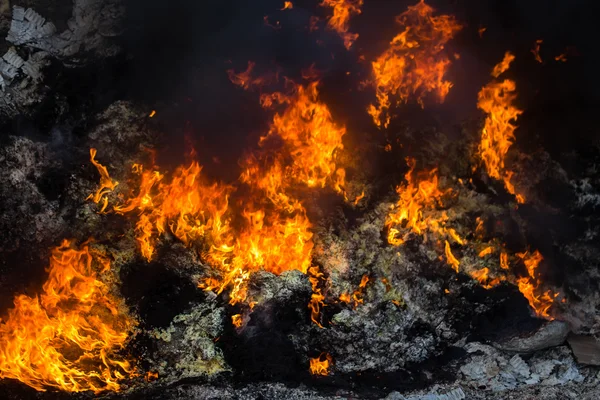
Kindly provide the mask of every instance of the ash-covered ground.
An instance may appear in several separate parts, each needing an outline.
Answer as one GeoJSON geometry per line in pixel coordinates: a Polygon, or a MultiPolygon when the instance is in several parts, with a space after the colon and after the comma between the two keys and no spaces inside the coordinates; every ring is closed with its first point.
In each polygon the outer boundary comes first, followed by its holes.
{"type": "MultiPolygon", "coordinates": [[[[21,69],[4,89],[4,132],[0,154],[0,317],[19,293],[36,294],[44,282],[49,250],[65,237],[83,241],[91,237],[109,254],[119,280],[118,291],[140,323],[124,352],[139,361],[140,376],[128,380],[118,394],[102,393],[107,398],[145,398],[334,399],[341,398],[440,399],[598,398],[599,369],[574,357],[572,342],[583,335],[596,338],[600,331],[598,286],[600,181],[597,164],[600,147],[594,119],[595,100],[581,81],[590,77],[585,42],[578,46],[582,58],[544,67],[523,61],[514,73],[523,94],[523,113],[510,156],[518,186],[526,193],[528,203],[518,206],[502,185],[473,170],[474,148],[482,126],[482,116],[459,98],[468,96],[468,69],[484,75],[506,48],[518,42],[524,59],[533,40],[555,25],[552,15],[540,17],[528,40],[509,35],[494,54],[480,53],[481,45],[464,33],[453,46],[463,45],[463,71],[455,71],[455,88],[444,104],[426,109],[408,104],[385,133],[374,128],[365,112],[368,93],[339,89],[358,86],[359,75],[345,75],[350,56],[342,52],[330,62],[330,50],[298,41],[299,51],[289,51],[289,41],[302,36],[293,29],[277,33],[264,28],[262,17],[282,7],[275,1],[255,8],[238,2],[235,14],[223,5],[194,6],[182,1],[176,17],[159,17],[163,6],[99,0],[74,2],[75,8],[32,1],[21,5],[57,21],[38,38],[9,43],[24,60],[45,60],[44,78],[36,78],[21,69]],[[147,156],[147,148],[155,149],[164,165],[179,165],[187,139],[193,141],[208,174],[222,180],[236,179],[241,152],[255,143],[269,118],[257,105],[256,94],[242,92],[229,82],[225,69],[244,65],[250,59],[270,59],[289,73],[301,63],[302,53],[326,70],[321,93],[334,115],[348,127],[345,150],[353,162],[355,179],[365,186],[366,197],[355,207],[325,190],[307,194],[307,212],[313,222],[314,262],[325,275],[320,284],[325,298],[318,325],[312,322],[308,306],[313,290],[308,276],[296,271],[254,273],[248,290],[257,303],[254,309],[228,305],[227,291],[218,296],[196,286],[211,269],[198,253],[168,234],[160,240],[157,257],[149,263],[138,254],[132,221],[115,214],[103,215],[86,198],[98,188],[98,172],[89,161],[89,149],[94,147],[114,178],[126,183],[132,164],[147,156]],[[433,217],[446,211],[457,233],[480,245],[496,240],[515,253],[529,246],[545,255],[540,271],[545,287],[561,294],[553,309],[553,321],[536,318],[514,282],[506,281],[486,290],[469,273],[484,267],[501,273],[500,261],[478,257],[474,247],[459,250],[463,270],[457,275],[447,263],[437,242],[412,234],[400,248],[387,244],[386,218],[406,171],[406,156],[414,157],[420,169],[438,167],[442,185],[456,193],[444,206],[429,212],[433,217]],[[334,361],[327,377],[309,374],[310,359],[327,352],[334,361]],[[487,221],[484,237],[474,237],[477,216],[487,221]],[[356,301],[341,302],[340,295],[360,290],[356,301]],[[222,50],[250,30],[241,47],[222,50]],[[242,326],[236,329],[230,319],[242,313],[242,326]],[[183,50],[162,45],[179,41],[186,45],[183,50]],[[143,17],[163,23],[152,28],[143,17]],[[188,35],[204,35],[196,44],[188,35]],[[192,29],[201,20],[212,24],[192,29]],[[252,52],[267,43],[261,54],[252,52]]],[[[500,9],[508,15],[493,21],[486,10],[458,2],[451,11],[475,24],[487,24],[493,37],[507,31],[524,33],[530,9],[511,4],[500,9]]],[[[37,392],[11,380],[0,380],[8,399],[90,397],[56,392],[37,392]]],[[[280,15],[282,26],[301,26],[313,9],[299,2],[294,15],[280,15]]],[[[346,52],[334,36],[323,32],[322,40],[346,52]]],[[[374,5],[365,5],[365,21],[378,16],[374,5]]],[[[377,34],[357,26],[366,43],[377,34]]],[[[559,47],[572,38],[559,37],[551,46],[559,47]]]]}

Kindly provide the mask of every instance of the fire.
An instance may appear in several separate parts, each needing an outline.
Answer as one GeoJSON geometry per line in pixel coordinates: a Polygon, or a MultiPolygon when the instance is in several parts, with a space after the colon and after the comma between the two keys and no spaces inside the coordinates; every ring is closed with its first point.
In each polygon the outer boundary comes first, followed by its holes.
{"type": "Polygon", "coordinates": [[[510,52],[506,52],[502,61],[495,66],[494,67],[492,71],[491,75],[496,78],[500,76],[503,73],[507,71],[510,67],[511,63],[515,60],[515,56],[511,53],[510,52]]]}
{"type": "MultiPolygon", "coordinates": [[[[366,286],[370,279],[368,275],[363,275],[360,283],[358,288],[352,294],[346,293],[341,294],[339,298],[343,303],[350,304],[353,300],[354,304],[355,309],[359,304],[363,304],[364,300],[363,295],[364,297],[364,290],[366,286]]],[[[386,281],[383,283],[387,283],[387,279],[386,281]]]]}
{"type": "Polygon", "coordinates": [[[478,255],[481,259],[482,258],[493,253],[494,249],[493,247],[489,246],[479,252],[478,255]]]}
{"type": "Polygon", "coordinates": [[[149,115],[149,118],[152,118],[156,115],[156,111],[154,110],[153,109],[149,115]]]}
{"type": "Polygon", "coordinates": [[[397,23],[403,26],[404,30],[393,38],[388,49],[372,64],[373,75],[372,82],[376,90],[377,105],[370,105],[368,111],[377,127],[388,127],[391,118],[388,112],[392,106],[392,96],[397,97],[397,103],[407,103],[410,97],[414,96],[420,105],[424,107],[424,97],[431,92],[436,94],[440,102],[443,102],[452,85],[450,81],[445,80],[445,75],[451,63],[450,58],[443,52],[445,44],[462,28],[453,16],[445,15],[433,16],[434,9],[421,1],[396,18],[397,23]]]}
{"type": "Polygon", "coordinates": [[[473,279],[477,280],[482,287],[486,289],[490,289],[500,284],[501,282],[506,280],[505,276],[501,276],[490,280],[489,274],[490,270],[486,267],[479,270],[476,270],[470,273],[470,275],[473,279]]]}
{"type": "Polygon", "coordinates": [[[536,61],[540,63],[543,63],[543,61],[540,55],[540,49],[541,45],[543,42],[544,41],[540,39],[535,41],[534,47],[531,51],[536,61]]]}
{"type": "Polygon", "coordinates": [[[562,53],[554,57],[556,61],[565,62],[567,61],[567,57],[566,54],[562,53]]]}
{"type": "Polygon", "coordinates": [[[478,30],[478,34],[481,39],[483,36],[483,35],[487,29],[486,27],[480,27],[478,30]]]}
{"type": "Polygon", "coordinates": [[[309,278],[312,288],[312,292],[311,299],[309,303],[309,308],[311,311],[311,319],[315,324],[321,328],[323,328],[322,324],[319,322],[320,314],[321,309],[325,306],[324,303],[325,296],[323,295],[321,285],[320,287],[320,282],[325,280],[324,275],[317,266],[312,266],[308,271],[309,278]]]}
{"type": "Polygon", "coordinates": [[[503,251],[500,255],[500,265],[501,269],[509,270],[508,258],[508,254],[507,253],[503,251]]]}
{"type": "Polygon", "coordinates": [[[232,315],[231,320],[232,318],[232,324],[235,326],[233,327],[239,328],[242,326],[243,320],[241,314],[234,314],[236,315],[232,315]]]}
{"type": "Polygon", "coordinates": [[[449,242],[446,239],[445,244],[445,252],[447,263],[452,266],[456,273],[460,272],[459,271],[459,269],[460,263],[458,259],[456,259],[451,250],[449,242]]]}
{"type": "Polygon", "coordinates": [[[548,319],[553,319],[548,313],[555,299],[559,294],[547,289],[546,293],[541,291],[541,282],[536,271],[540,263],[544,258],[537,250],[531,254],[527,251],[522,253],[517,253],[516,256],[522,260],[527,270],[529,276],[520,278],[516,281],[520,291],[528,301],[532,308],[538,316],[548,319]]]}
{"type": "MultiPolygon", "coordinates": [[[[515,196],[519,203],[523,203],[525,199],[523,195],[516,193],[514,186],[511,182],[513,171],[506,171],[505,162],[506,155],[515,140],[514,133],[517,127],[513,123],[522,112],[513,104],[516,98],[516,85],[514,81],[507,79],[500,82],[494,81],[482,88],[478,95],[478,107],[487,114],[478,150],[480,156],[490,177],[503,180],[507,191],[515,196]]],[[[510,53],[506,53],[503,61],[494,68],[493,75],[500,74],[506,70],[514,58],[510,53]]]]}
{"type": "Polygon", "coordinates": [[[325,376],[329,375],[329,370],[333,363],[333,358],[327,353],[321,353],[319,357],[313,358],[310,359],[310,374],[315,375],[325,376]]]}
{"type": "Polygon", "coordinates": [[[293,9],[293,3],[290,1],[285,1],[284,4],[283,8],[279,9],[282,11],[288,9],[293,9]]]}
{"type": "Polygon", "coordinates": [[[117,354],[126,343],[135,322],[122,309],[120,302],[110,294],[110,289],[98,276],[110,273],[110,264],[107,258],[91,250],[86,243],[79,249],[74,248],[69,240],[64,240],[58,248],[53,249],[48,270],[48,277],[39,296],[17,295],[14,300],[14,308],[9,310],[7,319],[0,322],[0,378],[16,379],[39,391],[52,387],[71,392],[91,391],[98,393],[105,390],[118,391],[123,380],[135,373],[134,368],[124,357],[117,354]]]}
{"type": "Polygon", "coordinates": [[[118,184],[118,182],[112,180],[108,171],[106,167],[98,162],[95,158],[98,151],[94,148],[90,148],[90,160],[92,164],[96,167],[101,176],[100,181],[100,185],[96,192],[89,195],[87,199],[92,201],[97,204],[103,203],[99,212],[101,213],[105,212],[108,204],[108,199],[107,194],[111,192],[115,189],[118,184]]]}
{"type": "Polygon", "coordinates": [[[149,371],[145,374],[144,379],[147,382],[152,382],[158,379],[159,377],[159,376],[158,372],[153,371],[149,371]]]}
{"type": "MultiPolygon", "coordinates": [[[[112,207],[117,214],[134,214],[136,219],[136,238],[143,256],[149,261],[155,256],[157,243],[160,237],[169,234],[198,251],[203,260],[213,267],[212,275],[199,286],[220,293],[229,288],[230,304],[245,302],[247,295],[246,286],[251,273],[261,269],[278,274],[284,271],[296,269],[308,273],[312,260],[312,226],[302,202],[295,194],[298,187],[321,188],[328,186],[345,197],[345,171],[337,165],[336,154],[343,149],[342,138],[347,130],[335,123],[327,106],[318,99],[318,82],[312,82],[306,86],[294,85],[289,93],[273,93],[260,96],[264,107],[283,107],[282,111],[275,113],[268,133],[259,140],[260,149],[241,162],[240,186],[209,182],[202,174],[202,168],[197,161],[192,161],[187,167],[181,166],[169,177],[154,168],[136,168],[137,182],[133,185],[129,198],[112,207]]],[[[243,87],[250,88],[251,73],[229,75],[243,87]]],[[[106,189],[104,168],[102,174],[100,197],[106,189]]]]}
{"type": "Polygon", "coordinates": [[[358,37],[360,35],[349,32],[349,23],[350,17],[354,14],[361,14],[361,8],[363,4],[363,0],[323,0],[320,6],[329,7],[333,9],[333,15],[328,20],[328,28],[337,32],[343,40],[345,47],[349,50],[358,37]]]}
{"type": "Polygon", "coordinates": [[[403,244],[411,232],[420,235],[425,235],[427,230],[444,237],[450,237],[462,245],[464,241],[453,229],[445,227],[448,216],[444,213],[440,216],[433,215],[432,211],[442,204],[443,197],[452,194],[450,189],[442,191],[439,187],[437,169],[422,172],[414,178],[415,159],[407,159],[410,168],[405,176],[406,184],[398,186],[396,190],[400,198],[386,218],[386,225],[388,232],[388,243],[397,246],[403,244]],[[405,234],[401,235],[401,227],[405,234]]]}
{"type": "Polygon", "coordinates": [[[257,77],[253,77],[253,73],[256,63],[249,61],[248,65],[246,70],[239,73],[237,73],[232,69],[228,70],[227,73],[230,81],[236,85],[241,87],[246,90],[251,89],[249,88],[259,87],[269,82],[268,77],[261,76],[257,77]]]}

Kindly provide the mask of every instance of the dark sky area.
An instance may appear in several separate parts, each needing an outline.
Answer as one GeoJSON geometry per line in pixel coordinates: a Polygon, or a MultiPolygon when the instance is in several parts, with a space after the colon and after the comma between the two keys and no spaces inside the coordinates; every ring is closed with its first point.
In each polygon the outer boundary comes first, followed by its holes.
{"type": "MultiPolygon", "coordinates": [[[[255,143],[258,136],[264,131],[269,116],[258,106],[258,93],[245,92],[230,83],[225,70],[232,68],[242,71],[249,60],[255,61],[259,71],[266,72],[278,69],[286,76],[297,77],[301,70],[314,63],[324,74],[322,81],[323,97],[331,102],[336,118],[343,122],[352,121],[351,130],[372,129],[363,107],[371,101],[372,92],[357,90],[358,83],[369,75],[369,61],[381,53],[398,30],[393,18],[415,2],[402,0],[365,0],[362,14],[351,19],[351,31],[360,35],[352,51],[347,52],[336,35],[325,30],[309,33],[306,26],[311,15],[326,16],[329,10],[318,6],[318,0],[296,0],[293,10],[279,11],[284,1],[274,0],[176,0],[167,2],[154,0],[127,0],[128,19],[124,42],[130,57],[125,70],[115,77],[122,89],[122,96],[157,109],[159,122],[172,138],[164,153],[175,159],[184,152],[184,133],[192,137],[201,156],[218,155],[222,163],[235,164],[242,151],[255,143]],[[271,23],[279,22],[281,29],[274,29],[264,24],[265,15],[271,23]],[[358,55],[365,55],[367,62],[358,63],[358,55]]],[[[433,0],[429,3],[441,13],[452,13],[465,27],[446,48],[461,55],[447,75],[454,85],[444,105],[430,107],[441,121],[451,125],[475,115],[477,91],[490,80],[489,72],[508,49],[517,55],[517,59],[507,76],[517,81],[520,106],[527,111],[522,117],[525,124],[535,125],[536,135],[547,136],[546,147],[560,149],[574,141],[587,141],[596,129],[581,122],[594,115],[600,92],[597,73],[600,69],[596,40],[595,14],[591,10],[591,1],[577,0],[490,0],[433,0]],[[540,52],[545,63],[537,63],[530,52],[536,39],[544,39],[540,52]],[[554,57],[567,49],[571,47],[568,63],[554,62],[554,57]],[[560,139],[555,138],[558,126],[571,132],[560,139]],[[476,32],[482,26],[488,28],[481,39],[476,32]]]]}

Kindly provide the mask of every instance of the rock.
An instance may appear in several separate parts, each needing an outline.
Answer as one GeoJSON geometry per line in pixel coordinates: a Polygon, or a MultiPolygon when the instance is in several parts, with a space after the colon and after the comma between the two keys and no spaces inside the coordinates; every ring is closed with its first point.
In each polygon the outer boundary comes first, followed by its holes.
{"type": "Polygon", "coordinates": [[[582,364],[600,366],[600,341],[591,336],[577,335],[573,334],[568,337],[568,342],[578,362],[582,364]]]}
{"type": "Polygon", "coordinates": [[[568,323],[562,321],[554,320],[545,324],[539,329],[531,335],[526,337],[515,337],[501,343],[494,344],[495,347],[503,351],[521,353],[529,353],[560,345],[564,343],[570,331],[570,327],[568,323]]]}

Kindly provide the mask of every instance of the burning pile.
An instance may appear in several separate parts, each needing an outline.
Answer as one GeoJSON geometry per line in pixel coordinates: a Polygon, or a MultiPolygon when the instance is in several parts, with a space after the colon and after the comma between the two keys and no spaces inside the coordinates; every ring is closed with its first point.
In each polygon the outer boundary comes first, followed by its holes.
{"type": "MultiPolygon", "coordinates": [[[[241,159],[239,180],[227,183],[210,180],[192,150],[189,162],[170,173],[163,171],[153,162],[132,164],[130,176],[115,182],[106,166],[99,162],[96,148],[90,148],[90,160],[100,175],[100,183],[88,199],[97,205],[96,213],[124,215],[131,222],[138,250],[145,262],[156,261],[175,239],[199,256],[199,288],[227,296],[227,302],[236,309],[230,320],[237,332],[243,331],[258,300],[252,297],[251,278],[262,270],[276,275],[299,270],[313,290],[307,307],[315,330],[327,331],[329,325],[321,310],[331,302],[355,311],[365,306],[364,314],[395,315],[404,304],[393,285],[392,273],[357,272],[361,280],[356,289],[332,290],[330,275],[348,272],[315,262],[316,222],[309,219],[310,201],[320,191],[338,195],[342,206],[354,210],[365,196],[363,182],[353,182],[342,159],[346,127],[336,122],[329,107],[319,96],[320,83],[313,73],[305,74],[302,85],[286,78],[283,90],[266,92],[262,89],[279,81],[278,77],[254,76],[255,63],[249,62],[246,72],[227,71],[232,82],[245,90],[261,88],[260,105],[272,114],[267,132],[260,138],[257,147],[241,159]],[[366,308],[367,292],[380,290],[393,306],[382,311],[366,308]]],[[[52,252],[48,278],[39,297],[17,296],[6,320],[0,322],[0,378],[14,378],[40,391],[52,386],[66,391],[119,391],[123,380],[137,375],[134,364],[118,353],[127,343],[135,324],[109,284],[110,260],[87,242],[77,249],[67,240],[52,252]]],[[[421,241],[434,249],[433,261],[449,265],[456,274],[466,274],[487,290],[506,282],[517,286],[538,316],[552,320],[550,309],[559,294],[545,288],[538,269],[544,258],[538,250],[512,253],[496,238],[484,238],[483,213],[459,217],[451,205],[470,190],[461,178],[440,175],[440,167],[417,168],[417,159],[408,157],[404,180],[396,188],[396,199],[379,222],[376,233],[386,232],[385,248],[399,260],[411,241],[421,241]]],[[[445,77],[451,63],[444,47],[462,27],[452,15],[435,16],[432,8],[422,0],[395,19],[404,29],[392,39],[387,50],[371,63],[369,84],[374,88],[376,99],[367,112],[380,130],[390,127],[393,106],[413,100],[424,108],[426,97],[432,94],[442,103],[453,84],[445,77]]],[[[515,140],[515,121],[522,112],[515,105],[516,82],[508,79],[489,83],[479,91],[477,106],[487,115],[472,164],[481,163],[490,177],[501,181],[520,204],[526,198],[516,190],[511,180],[513,173],[505,164],[508,152],[515,140]]],[[[349,32],[349,17],[360,14],[363,0],[323,0],[321,5],[334,10],[327,26],[341,36],[347,49],[351,48],[359,36],[349,32]]],[[[324,377],[340,364],[325,351],[319,357],[308,359],[310,374],[324,377]]],[[[507,52],[502,62],[493,68],[494,80],[507,71],[515,56],[507,52]]],[[[338,318],[351,325],[354,317],[346,314],[338,318]]],[[[285,2],[283,10],[293,10],[293,2],[285,2]]],[[[147,382],[156,378],[155,372],[147,372],[147,382]]],[[[372,268],[374,256],[361,267],[372,268]]]]}

